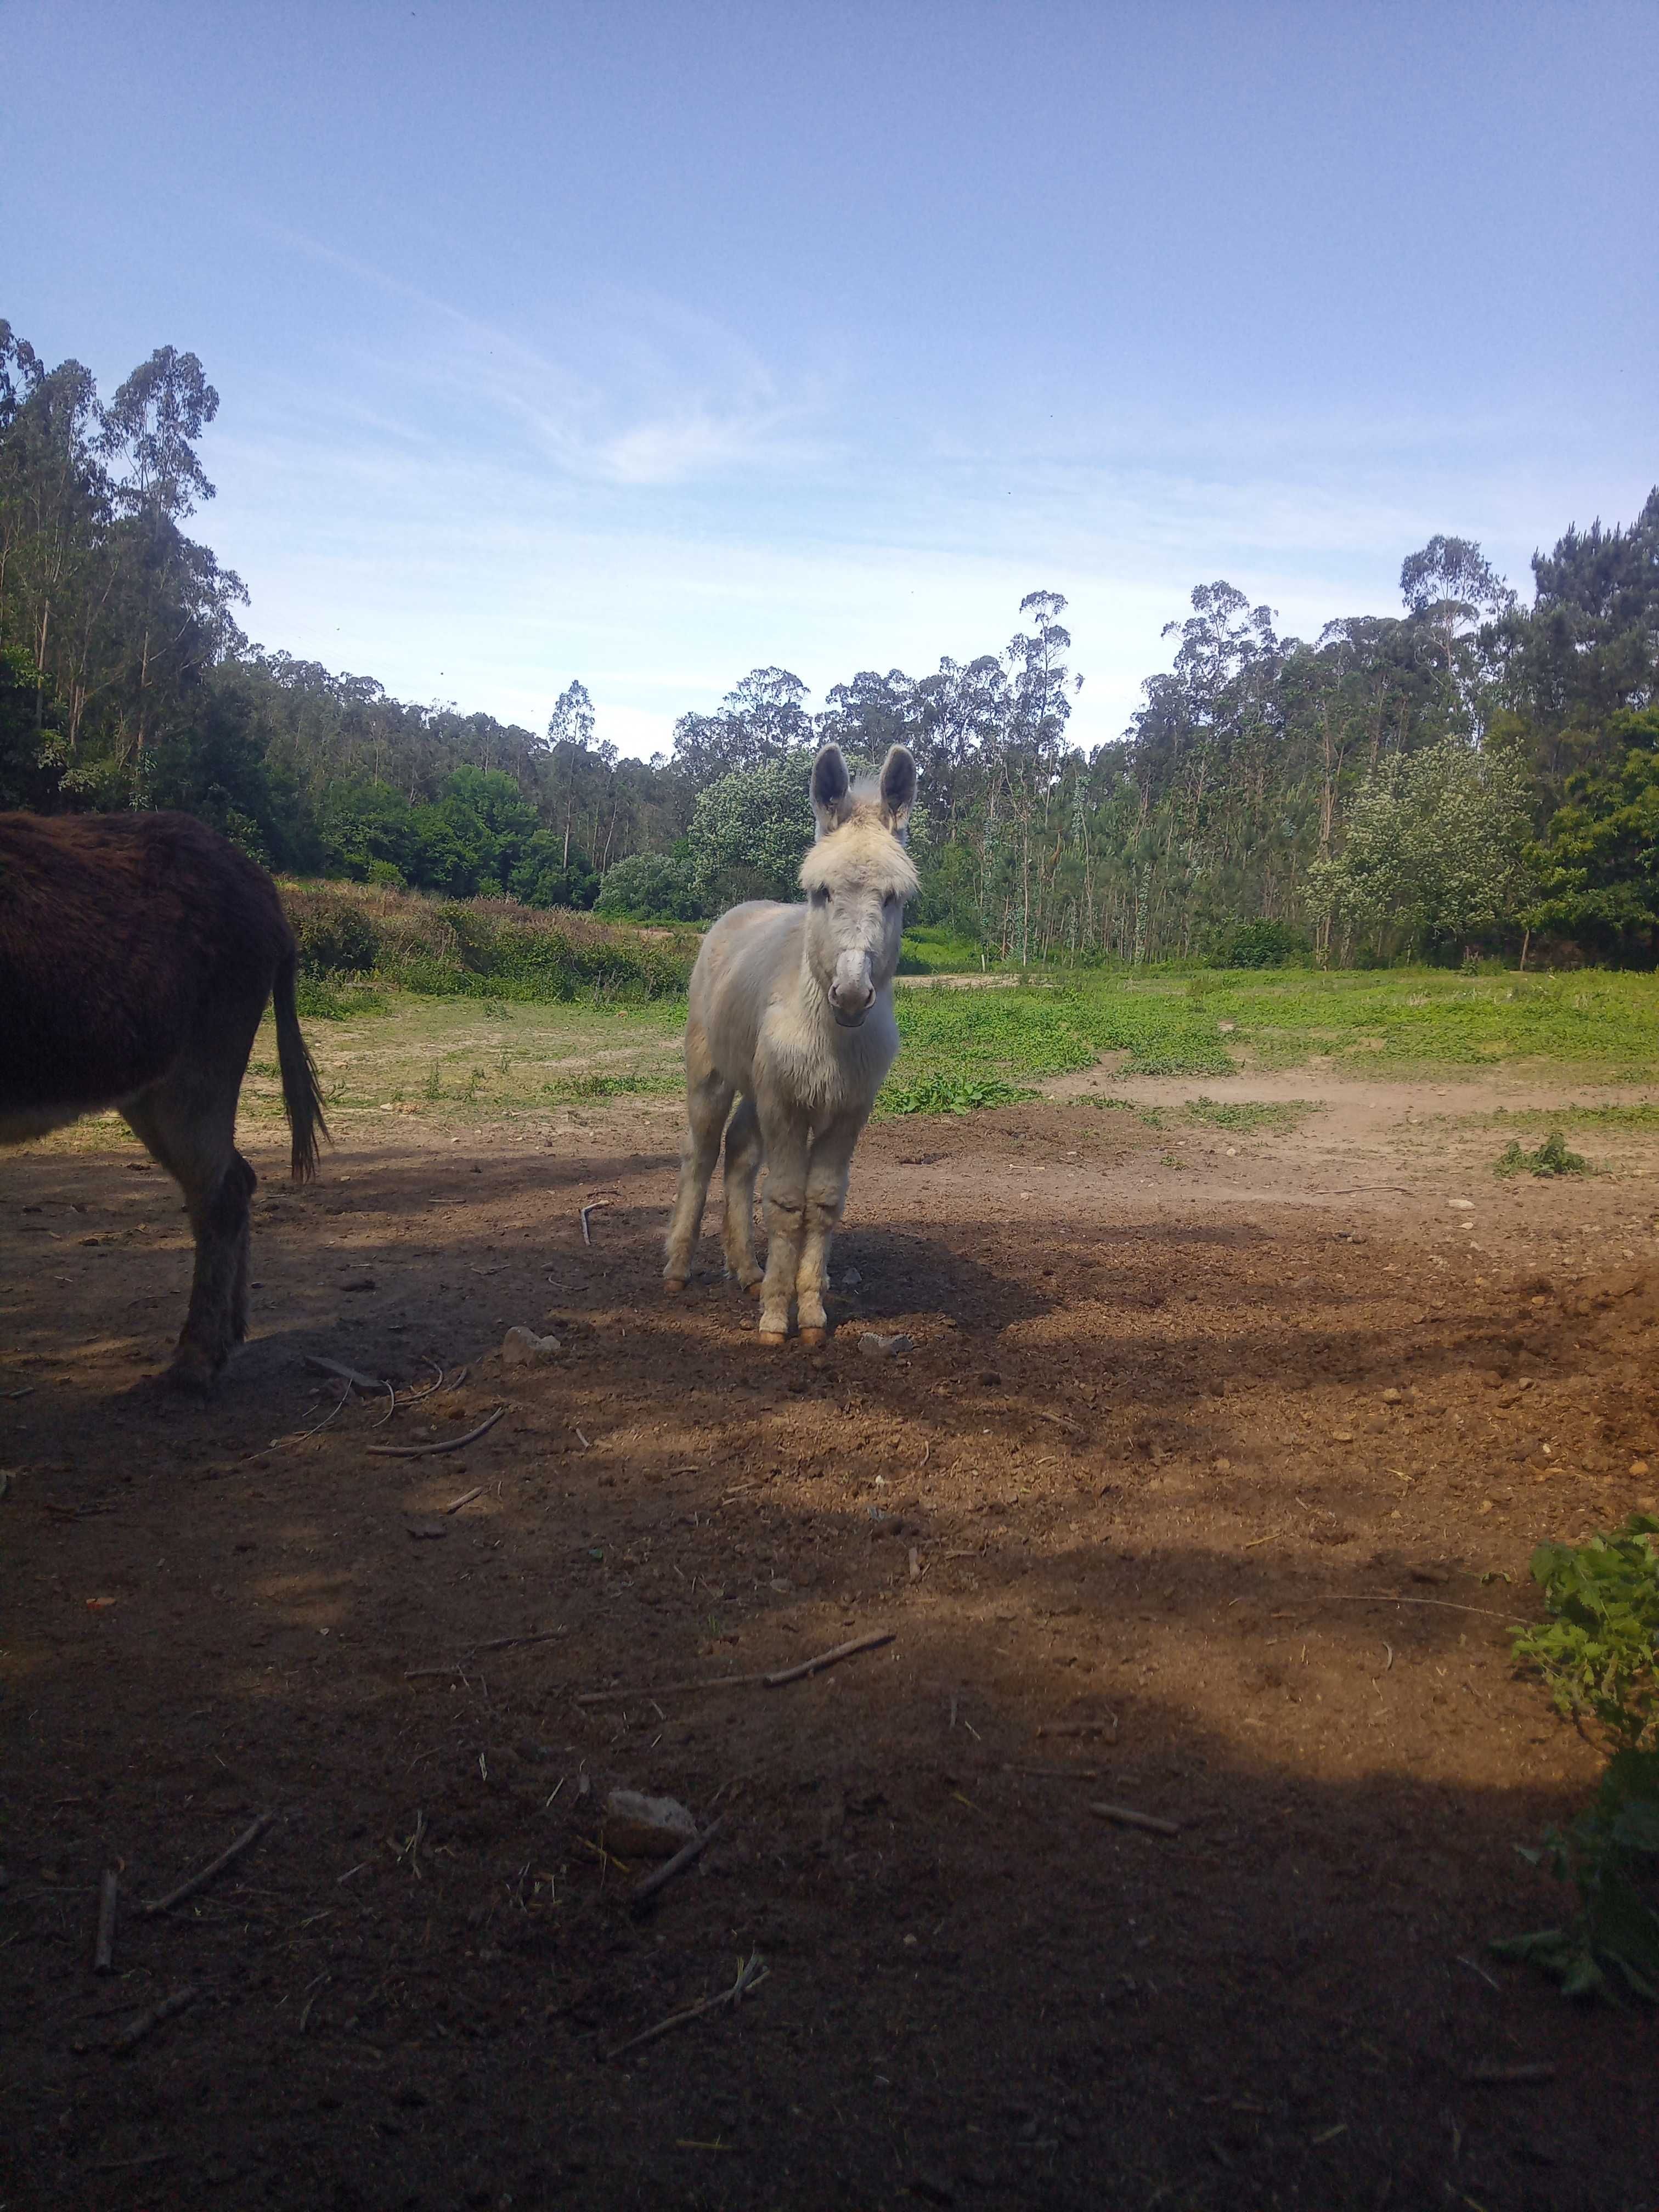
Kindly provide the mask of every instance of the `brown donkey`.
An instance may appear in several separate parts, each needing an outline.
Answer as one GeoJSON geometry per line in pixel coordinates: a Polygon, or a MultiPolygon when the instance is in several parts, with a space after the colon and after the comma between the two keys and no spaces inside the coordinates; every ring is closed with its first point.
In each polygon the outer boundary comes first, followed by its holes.
{"type": "Polygon", "coordinates": [[[169,813],[51,817],[0,812],[0,1143],[25,1141],[93,1111],[113,1107],[184,1191],[196,1243],[190,1309],[167,1378],[186,1389],[207,1389],[247,1328],[249,1201],[257,1177],[234,1146],[237,1097],[266,1001],[274,1000],[278,1057],[296,1182],[315,1172],[318,1134],[327,1136],[316,1074],[295,1015],[296,944],[269,875],[224,838],[188,816],[169,813]]]}

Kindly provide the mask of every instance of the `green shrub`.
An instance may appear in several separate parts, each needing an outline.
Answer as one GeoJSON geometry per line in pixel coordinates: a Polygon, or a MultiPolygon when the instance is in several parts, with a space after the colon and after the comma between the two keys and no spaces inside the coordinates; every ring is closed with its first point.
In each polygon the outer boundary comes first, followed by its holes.
{"type": "Polygon", "coordinates": [[[1560,1713],[1578,1722],[1597,1723],[1614,1747],[1595,1799],[1564,1833],[1554,1830],[1521,1854],[1577,1891],[1578,1910],[1565,1924],[1494,1944],[1498,1954],[1528,1960],[1558,1978],[1567,1996],[1599,1995],[1616,2000],[1622,1990],[1659,2002],[1659,1518],[1637,1513],[1615,1531],[1580,1546],[1544,1545],[1534,1553],[1530,1571],[1543,1589],[1547,1620],[1514,1630],[1514,1657],[1539,1674],[1560,1713]]]}
{"type": "Polygon", "coordinates": [[[1512,1139],[1495,1164],[1494,1172],[1500,1178],[1508,1179],[1526,1170],[1540,1178],[1589,1174],[1590,1165],[1583,1157],[1568,1150],[1561,1129],[1553,1129],[1540,1146],[1531,1152],[1524,1152],[1517,1139],[1512,1139]]]}
{"type": "Polygon", "coordinates": [[[1224,937],[1221,948],[1221,964],[1231,969],[1257,969],[1285,966],[1308,953],[1308,940],[1302,933],[1280,921],[1256,920],[1236,924],[1224,937]]]}
{"type": "Polygon", "coordinates": [[[594,911],[602,916],[644,922],[683,922],[701,920],[705,912],[695,886],[690,860],[672,855],[640,853],[625,856],[605,872],[594,911]]]}

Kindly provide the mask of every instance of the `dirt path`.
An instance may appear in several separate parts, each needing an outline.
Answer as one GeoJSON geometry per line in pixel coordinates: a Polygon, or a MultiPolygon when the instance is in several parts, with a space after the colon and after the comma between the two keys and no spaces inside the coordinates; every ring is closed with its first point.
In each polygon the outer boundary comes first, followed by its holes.
{"type": "MultiPolygon", "coordinates": [[[[1534,1543],[1605,1524],[1659,1491],[1655,1140],[1593,1142],[1618,1171],[1583,1184],[1494,1182],[1483,1092],[1343,1084],[1292,1133],[1241,1138],[1180,1117],[1198,1085],[1116,1085],[1139,1111],[1059,1098],[975,1117],[878,1124],[859,1152],[834,1344],[762,1358],[749,1305],[712,1279],[671,1304],[656,1286],[676,1115],[653,1101],[473,1134],[355,1124],[314,1191],[289,1193],[266,1147],[256,1229],[256,1339],[207,1410],[161,1403],[145,1389],[181,1313],[188,1249],[173,1191],[127,1152],[10,1156],[0,1167],[1,1756],[0,2017],[9,2027],[0,2197],[15,2207],[471,2205],[1431,2207],[1651,2212],[1654,2022],[1577,2009],[1483,1947],[1559,1915],[1561,1899],[1513,1850],[1583,1800],[1598,1762],[1506,1657],[1534,1543]],[[668,1791],[727,1824],[702,1863],[641,1917],[594,1844],[611,1787],[668,1791]],[[304,1373],[307,1352],[420,1385],[426,1358],[468,1379],[394,1418],[304,1373]],[[648,1695],[655,1685],[778,1668],[875,1628],[893,1643],[787,1689],[648,1695]],[[278,1823],[219,1881],[163,1917],[136,1911],[270,1808],[278,1823]],[[753,1950],[771,1971],[752,1996],[617,2061],[617,2045],[731,1980],[753,1950]],[[88,1972],[100,1869],[123,1866],[114,1977],[88,1972]],[[550,1366],[504,1370],[492,1348],[517,1321],[561,1338],[550,1366]],[[462,1452],[399,1461],[368,1448],[463,1435],[501,1402],[507,1416],[462,1452]],[[117,2056],[118,2028],[186,1984],[195,2002],[117,2056]],[[1173,1836],[1113,1826],[1086,1809],[1109,1800],[1179,1824],[1173,1836]],[[897,1360],[861,1352],[866,1330],[913,1339],[897,1360]],[[609,1190],[584,1245],[578,1207],[609,1190]]],[[[1227,1086],[1228,1099],[1319,1097],[1307,1073],[1227,1086]]]]}

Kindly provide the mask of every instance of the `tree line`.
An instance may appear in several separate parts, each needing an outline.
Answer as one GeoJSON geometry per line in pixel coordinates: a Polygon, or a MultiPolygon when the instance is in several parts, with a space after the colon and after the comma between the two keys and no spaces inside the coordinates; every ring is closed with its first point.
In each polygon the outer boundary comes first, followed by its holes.
{"type": "Polygon", "coordinates": [[[198,451],[220,401],[195,356],[161,347],[105,401],[78,362],[48,364],[0,320],[0,805],[41,809],[177,806],[203,817],[277,870],[664,920],[697,920],[746,895],[787,896],[810,830],[804,762],[827,738],[871,765],[901,740],[918,755],[925,799],[913,828],[927,919],[1003,960],[1374,959],[1527,949],[1529,935],[1645,964],[1659,955],[1659,489],[1629,526],[1571,527],[1534,561],[1528,605],[1470,541],[1440,535],[1402,562],[1399,614],[1335,618],[1310,641],[1279,634],[1274,614],[1223,580],[1200,586],[1122,738],[1085,752],[1067,739],[1078,688],[1060,593],[1029,593],[1007,643],[923,675],[860,671],[813,708],[802,682],[778,666],[752,670],[712,714],[684,714],[668,752],[641,763],[599,739],[588,693],[573,679],[540,732],[479,714],[399,702],[375,683],[252,646],[239,624],[245,589],[184,526],[213,493],[198,451]]]}

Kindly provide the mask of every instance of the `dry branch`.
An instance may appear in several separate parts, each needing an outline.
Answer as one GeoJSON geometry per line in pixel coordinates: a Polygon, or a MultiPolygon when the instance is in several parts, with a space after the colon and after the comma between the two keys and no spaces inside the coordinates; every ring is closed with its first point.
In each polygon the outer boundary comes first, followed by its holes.
{"type": "Polygon", "coordinates": [[[688,1680],[633,1688],[619,1687],[577,1693],[574,1701],[580,1705],[639,1699],[757,1686],[768,1679],[763,1674],[756,1673],[699,1680],[688,1680]]]}
{"type": "Polygon", "coordinates": [[[101,1874],[94,1959],[94,1972],[100,1974],[111,1972],[118,1888],[118,1875],[114,1869],[106,1869],[101,1874]]]}
{"type": "Polygon", "coordinates": [[[757,1951],[740,1965],[732,1987],[674,2014],[607,2054],[613,2060],[689,2022],[725,2005],[737,2002],[769,1974],[757,1951]]]}
{"type": "Polygon", "coordinates": [[[1177,1822],[1127,1808],[1103,1802],[1092,1802],[1088,1808],[1091,1813],[1115,1824],[1159,1834],[1174,1836],[1181,1832],[1177,1822]]]}
{"type": "Polygon", "coordinates": [[[384,1379],[368,1376],[345,1364],[319,1355],[307,1355],[303,1363],[307,1370],[347,1382],[352,1388],[367,1395],[376,1395],[392,1387],[384,1379]]]}
{"type": "Polygon", "coordinates": [[[116,2036],[112,2047],[118,2051],[129,2051],[156,2027],[185,2008],[195,2001],[198,1992],[194,1985],[185,1985],[162,1999],[147,2011],[140,2014],[116,2036]]]}
{"type": "Polygon", "coordinates": [[[145,1915],[154,1915],[165,1911],[201,1889],[249,1849],[278,1818],[276,1811],[262,1814],[214,1861],[161,1899],[145,1902],[140,1908],[145,1915]]]}
{"type": "Polygon", "coordinates": [[[483,1486],[476,1486],[448,1504],[437,1509],[441,1514],[453,1515],[483,1494],[483,1486]]]}
{"type": "Polygon", "coordinates": [[[895,1640],[896,1631],[873,1632],[848,1641],[790,1668],[765,1674],[761,1678],[767,1688],[781,1686],[815,1674],[853,1656],[883,1646],[895,1640]]]}
{"type": "Polygon", "coordinates": [[[670,1859],[637,1885],[629,1898],[629,1905],[637,1909],[694,1863],[722,1828],[726,1816],[722,1814],[710,1823],[670,1859]]]}
{"type": "Polygon", "coordinates": [[[585,1203],[580,1210],[581,1227],[585,1244],[591,1246],[592,1241],[590,1226],[590,1218],[594,1212],[609,1207],[613,1202],[611,1199],[604,1198],[585,1203]]]}
{"type": "Polygon", "coordinates": [[[499,1407],[475,1428],[458,1438],[404,1446],[388,1445],[371,1445],[364,1448],[367,1452],[379,1455],[417,1456],[446,1454],[463,1448],[482,1437],[502,1418],[507,1407],[503,1405],[499,1407]]]}

